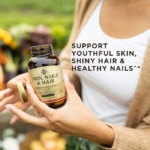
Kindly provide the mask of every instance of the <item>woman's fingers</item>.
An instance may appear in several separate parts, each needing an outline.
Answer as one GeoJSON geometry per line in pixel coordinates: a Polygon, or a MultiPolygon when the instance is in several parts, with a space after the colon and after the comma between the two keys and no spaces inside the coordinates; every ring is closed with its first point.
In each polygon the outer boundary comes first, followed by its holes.
{"type": "Polygon", "coordinates": [[[46,127],[43,125],[46,125],[44,124],[48,122],[46,120],[43,116],[43,118],[39,118],[28,114],[19,109],[13,105],[11,104],[7,104],[5,107],[10,111],[13,113],[26,123],[28,123],[34,125],[41,126],[42,127],[46,127]]]}
{"type": "MultiPolygon", "coordinates": [[[[53,116],[55,113],[56,109],[53,109],[49,107],[45,104],[39,100],[39,99],[35,93],[31,85],[27,83],[26,85],[27,91],[28,99],[31,103],[35,109],[45,116],[53,116]]],[[[73,95],[70,93],[74,93],[74,95],[77,95],[75,91],[74,86],[67,80],[66,79],[65,83],[67,90],[68,94],[71,95],[73,95]]]]}
{"type": "Polygon", "coordinates": [[[9,89],[7,89],[0,91],[0,101],[1,101],[8,96],[10,96],[13,92],[13,90],[8,88],[9,89]]]}
{"type": "Polygon", "coordinates": [[[16,82],[20,80],[23,82],[24,85],[27,80],[29,83],[29,78],[28,73],[24,73],[24,74],[18,76],[10,80],[7,84],[7,86],[8,88],[4,90],[0,91],[0,112],[4,110],[5,109],[5,105],[10,103],[11,104],[12,104],[20,100],[19,94],[17,89],[16,82]]]}
{"type": "Polygon", "coordinates": [[[14,95],[9,95],[11,96],[7,96],[1,101],[0,102],[0,112],[4,110],[5,109],[5,105],[10,103],[11,104],[15,103],[15,101],[16,103],[19,98],[18,96],[18,98],[14,95]]]}
{"type": "MultiPolygon", "coordinates": [[[[25,111],[27,110],[30,105],[30,103],[28,102],[26,103],[22,103],[20,107],[19,108],[20,110],[25,111]]],[[[15,124],[19,119],[20,118],[16,115],[14,115],[10,121],[10,124],[15,124]]]]}
{"type": "Polygon", "coordinates": [[[13,89],[15,88],[16,90],[16,82],[20,80],[25,82],[28,81],[29,83],[29,77],[28,73],[24,73],[24,74],[19,75],[12,79],[8,82],[7,83],[7,87],[13,89]]]}
{"type": "Polygon", "coordinates": [[[28,98],[31,103],[36,110],[37,108],[37,112],[38,111],[45,116],[48,116],[52,114],[54,110],[55,111],[56,110],[52,109],[42,102],[41,102],[35,93],[33,89],[30,84],[27,83],[26,85],[27,89],[27,92],[28,98]]]}

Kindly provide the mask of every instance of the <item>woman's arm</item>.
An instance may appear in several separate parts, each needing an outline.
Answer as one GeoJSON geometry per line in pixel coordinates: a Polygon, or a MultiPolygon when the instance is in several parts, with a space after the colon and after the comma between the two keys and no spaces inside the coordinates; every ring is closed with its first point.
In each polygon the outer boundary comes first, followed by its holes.
{"type": "Polygon", "coordinates": [[[32,116],[28,114],[11,104],[6,105],[6,108],[12,112],[25,122],[27,123],[46,128],[62,133],[73,135],[84,138],[86,138],[98,144],[102,147],[108,150],[128,150],[126,149],[135,150],[139,149],[142,150],[149,150],[150,144],[150,127],[149,129],[150,124],[149,120],[150,116],[150,112],[145,117],[136,129],[124,127],[113,125],[107,125],[98,119],[82,102],[75,90],[73,86],[69,81],[65,81],[66,86],[68,94],[68,99],[66,104],[62,107],[55,109],[50,108],[45,104],[40,101],[39,100],[33,90],[29,83],[27,86],[27,93],[29,101],[37,111],[44,115],[41,117],[32,116]]]}

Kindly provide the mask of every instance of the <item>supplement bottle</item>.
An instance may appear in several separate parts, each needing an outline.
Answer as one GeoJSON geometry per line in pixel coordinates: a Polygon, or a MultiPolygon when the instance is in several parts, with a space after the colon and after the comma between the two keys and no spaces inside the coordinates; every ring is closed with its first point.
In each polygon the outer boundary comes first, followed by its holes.
{"type": "Polygon", "coordinates": [[[40,45],[34,46],[30,48],[32,57],[31,58],[28,63],[28,70],[30,78],[31,85],[32,85],[35,91],[35,92],[40,100],[45,103],[50,107],[55,108],[62,106],[66,101],[66,92],[63,79],[62,72],[59,59],[54,53],[54,52],[53,48],[51,44],[43,44],[45,45],[40,45]]]}

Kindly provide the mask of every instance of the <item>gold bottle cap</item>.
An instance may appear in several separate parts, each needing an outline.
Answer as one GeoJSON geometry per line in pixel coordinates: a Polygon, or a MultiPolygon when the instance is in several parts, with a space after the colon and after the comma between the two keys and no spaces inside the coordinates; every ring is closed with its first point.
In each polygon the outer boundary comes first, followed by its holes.
{"type": "Polygon", "coordinates": [[[24,87],[21,81],[19,81],[16,83],[19,94],[20,98],[23,104],[24,103],[28,101],[24,87]]]}

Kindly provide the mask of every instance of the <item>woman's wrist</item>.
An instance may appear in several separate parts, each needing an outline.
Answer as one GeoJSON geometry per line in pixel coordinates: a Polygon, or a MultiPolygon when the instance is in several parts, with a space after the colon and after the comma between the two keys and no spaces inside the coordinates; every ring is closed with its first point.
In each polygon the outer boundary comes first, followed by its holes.
{"type": "Polygon", "coordinates": [[[89,125],[93,127],[89,127],[92,128],[86,132],[88,133],[85,138],[89,139],[89,140],[94,142],[100,145],[107,146],[107,147],[111,147],[113,143],[114,139],[114,129],[100,121],[100,120],[96,121],[98,122],[96,123],[91,122],[93,123],[89,125]]]}

